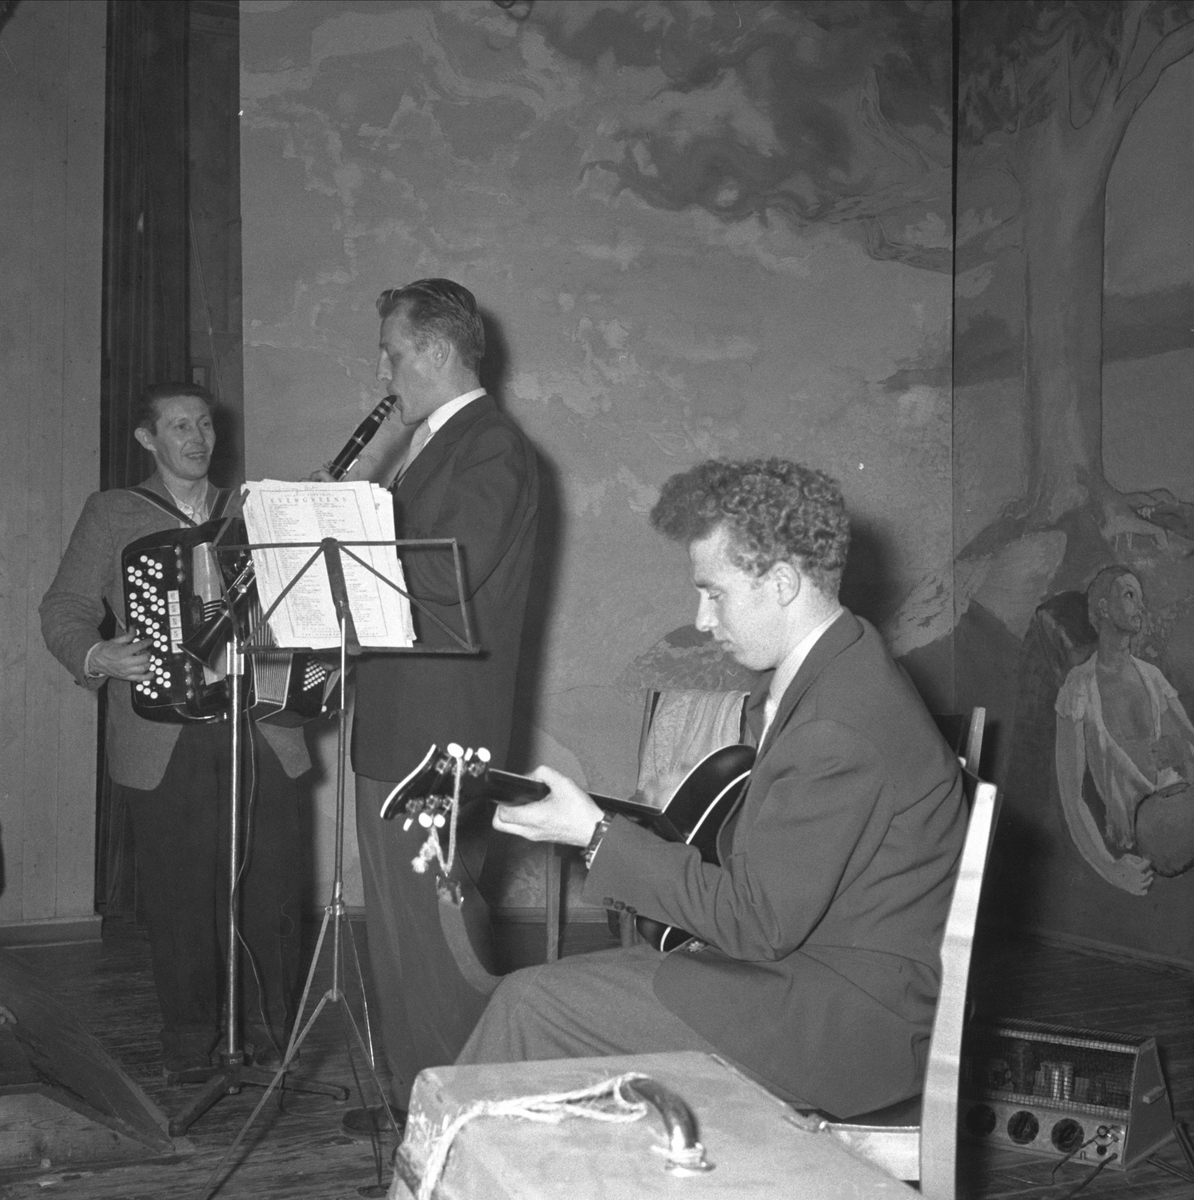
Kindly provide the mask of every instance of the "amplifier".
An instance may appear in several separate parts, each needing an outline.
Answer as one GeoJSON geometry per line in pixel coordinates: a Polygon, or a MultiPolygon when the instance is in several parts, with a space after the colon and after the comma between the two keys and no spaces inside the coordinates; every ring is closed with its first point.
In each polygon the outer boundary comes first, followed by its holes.
{"type": "Polygon", "coordinates": [[[963,1054],[959,1110],[960,1132],[968,1139],[1054,1158],[1106,1165],[1112,1169],[1127,1169],[1175,1135],[1172,1107],[1160,1067],[1155,1039],[1030,1022],[1007,1021],[968,1028],[963,1054]]]}

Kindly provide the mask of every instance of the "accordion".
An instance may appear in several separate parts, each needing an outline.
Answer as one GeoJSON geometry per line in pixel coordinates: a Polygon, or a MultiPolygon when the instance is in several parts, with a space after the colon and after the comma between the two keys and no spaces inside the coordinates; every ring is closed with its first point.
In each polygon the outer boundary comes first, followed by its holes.
{"type": "MultiPolygon", "coordinates": [[[[214,552],[217,538],[230,544],[244,540],[244,525],[238,519],[210,521],[201,525],[146,535],[125,547],[122,557],[122,578],[128,631],[150,641],[150,678],[132,685],[133,711],[146,720],[173,723],[201,723],[224,719],[229,707],[229,685],[219,671],[191,657],[182,646],[223,608],[224,589],[247,560],[247,552],[235,557],[214,552]]],[[[297,725],[323,714],[331,708],[340,671],[313,654],[276,649],[254,593],[248,606],[246,653],[249,688],[246,707],[252,719],[280,725],[297,725]]]]}

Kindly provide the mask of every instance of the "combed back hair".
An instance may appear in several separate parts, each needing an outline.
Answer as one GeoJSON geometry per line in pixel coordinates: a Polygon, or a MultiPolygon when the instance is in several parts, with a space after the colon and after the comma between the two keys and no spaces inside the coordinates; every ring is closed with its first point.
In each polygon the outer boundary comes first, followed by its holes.
{"type": "Polygon", "coordinates": [[[143,428],[156,435],[158,421],[161,415],[161,402],[172,398],[194,397],[203,401],[211,412],[214,407],[214,401],[208,390],[200,385],[180,382],[160,382],[147,385],[139,398],[134,415],[134,429],[143,428]]]}
{"type": "Polygon", "coordinates": [[[709,460],[668,478],[650,515],[653,526],[670,539],[688,545],[724,526],[731,538],[727,553],[735,567],[760,577],[779,561],[792,562],[824,595],[836,597],[849,546],[849,524],[839,484],[825,473],[784,459],[774,458],[741,461],[709,460]]]}
{"type": "Polygon", "coordinates": [[[1116,579],[1126,575],[1136,577],[1136,573],[1129,567],[1121,564],[1115,564],[1104,568],[1097,572],[1087,587],[1086,594],[1088,619],[1092,627],[1097,630],[1102,617],[1098,607],[1101,601],[1111,599],[1113,585],[1116,579]]]}
{"type": "Polygon", "coordinates": [[[473,294],[465,287],[449,279],[431,278],[416,281],[402,287],[385,290],[377,299],[377,310],[383,322],[395,314],[403,315],[409,321],[413,343],[421,350],[435,337],[443,337],[454,346],[463,365],[476,372],[485,351],[485,333],[473,294]]]}

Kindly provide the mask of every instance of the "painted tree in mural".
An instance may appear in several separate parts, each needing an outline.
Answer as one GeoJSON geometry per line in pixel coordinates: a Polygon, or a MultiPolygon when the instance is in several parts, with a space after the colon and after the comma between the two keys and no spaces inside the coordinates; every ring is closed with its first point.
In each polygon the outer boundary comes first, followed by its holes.
{"type": "MultiPolygon", "coordinates": [[[[950,5],[876,2],[872,0],[804,0],[800,3],[724,4],[670,10],[667,21],[652,20],[658,64],[668,83],[641,112],[624,111],[610,118],[606,133],[630,151],[617,159],[590,160],[588,169],[603,168],[652,207],[676,211],[699,207],[730,223],[752,218],[786,221],[795,226],[832,225],[851,229],[871,257],[943,272],[952,270],[950,234],[952,127],[950,112],[950,5]],[[726,113],[725,119],[693,120],[698,94],[705,94],[709,113],[726,113]],[[671,109],[675,119],[659,120],[671,109]]],[[[580,20],[564,5],[542,13],[566,48],[580,20]]],[[[624,20],[642,20],[645,7],[623,15],[624,20]]],[[[615,23],[608,13],[612,49],[615,23]]]]}
{"type": "Polygon", "coordinates": [[[1132,118],[1166,69],[1194,51],[1194,5],[1166,0],[1103,4],[1048,2],[1001,4],[972,0],[961,9],[969,60],[963,64],[958,130],[967,169],[1003,168],[1019,185],[1025,272],[1025,377],[1029,456],[1027,492],[1015,515],[1030,529],[1053,525],[1066,513],[1091,504],[1107,541],[1120,532],[1159,532],[1136,516],[1127,498],[1118,494],[1105,479],[1102,452],[1102,327],[1105,197],[1111,167],[1132,118]]]}
{"type": "MultiPolygon", "coordinates": [[[[589,62],[616,61],[633,45],[637,63],[657,67],[664,81],[646,101],[613,106],[602,116],[600,145],[616,151],[587,159],[585,169],[615,175],[621,187],[652,208],[673,212],[704,211],[750,238],[754,221],[809,234],[830,228],[872,257],[949,275],[952,271],[952,7],[947,1],[780,0],[768,3],[610,7],[551,5],[532,10],[563,52],[589,62]]],[[[628,688],[659,685],[722,689],[750,685],[749,672],[738,673],[714,643],[684,627],[636,661],[622,681],[628,688]]],[[[926,351],[924,365],[948,383],[948,342],[926,351]]]]}

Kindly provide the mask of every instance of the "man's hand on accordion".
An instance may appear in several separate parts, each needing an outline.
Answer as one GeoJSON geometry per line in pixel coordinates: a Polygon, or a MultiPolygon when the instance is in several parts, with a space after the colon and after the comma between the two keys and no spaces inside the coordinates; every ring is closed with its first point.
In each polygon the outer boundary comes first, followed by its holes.
{"type": "Polygon", "coordinates": [[[88,661],[89,670],[93,673],[135,682],[149,678],[150,639],[138,639],[133,632],[125,632],[112,639],[98,643],[90,653],[88,661]]]}

